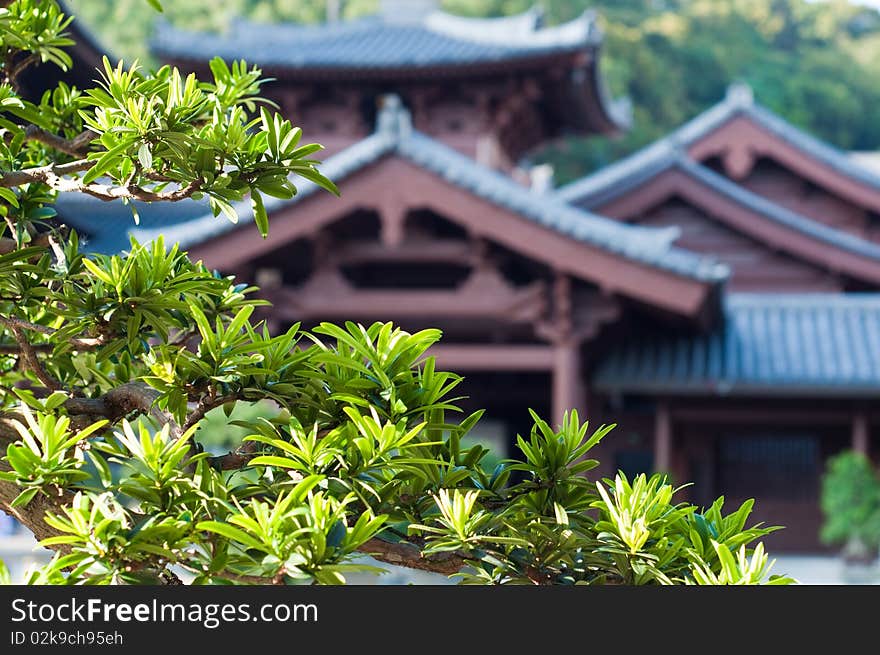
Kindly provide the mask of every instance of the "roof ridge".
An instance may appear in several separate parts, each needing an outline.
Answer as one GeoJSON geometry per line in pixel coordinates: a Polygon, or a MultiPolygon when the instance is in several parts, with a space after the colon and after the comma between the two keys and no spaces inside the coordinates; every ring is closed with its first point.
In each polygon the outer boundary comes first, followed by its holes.
{"type": "Polygon", "coordinates": [[[837,308],[842,307],[847,308],[863,306],[880,307],[880,292],[851,292],[847,293],[831,292],[772,292],[768,293],[754,292],[729,292],[725,298],[725,304],[733,309],[762,308],[837,308]]]}
{"type": "Polygon", "coordinates": [[[611,164],[557,189],[554,195],[569,203],[585,202],[596,204],[624,192],[617,185],[629,188],[673,165],[680,165],[718,190],[740,201],[772,219],[848,250],[871,258],[880,259],[880,246],[860,237],[834,229],[816,220],[782,206],[741,186],[690,158],[686,152],[687,146],[739,114],[748,115],[759,124],[844,173],[880,189],[880,177],[839,150],[802,130],[755,101],[751,87],[744,83],[735,83],[730,86],[724,99],[665,136],[611,164]]]}
{"type": "Polygon", "coordinates": [[[794,211],[739,185],[709,168],[689,158],[683,158],[676,162],[677,165],[701,179],[720,192],[766,216],[771,219],[860,255],[880,260],[880,245],[852,234],[835,229],[819,221],[794,211]]]}

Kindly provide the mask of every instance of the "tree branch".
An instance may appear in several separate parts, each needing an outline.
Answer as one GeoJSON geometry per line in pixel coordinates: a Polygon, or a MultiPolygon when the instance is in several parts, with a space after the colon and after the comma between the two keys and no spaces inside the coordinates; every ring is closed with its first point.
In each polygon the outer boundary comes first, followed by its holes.
{"type": "Polygon", "coordinates": [[[135,381],[126,383],[110,391],[98,398],[71,398],[63,403],[69,414],[89,416],[108,419],[112,423],[121,419],[131,413],[136,412],[154,417],[161,425],[167,424],[171,426],[172,433],[178,436],[183,432],[170,415],[155,406],[155,401],[160,396],[159,392],[142,382],[135,381]]]}
{"type": "Polygon", "coordinates": [[[28,140],[39,142],[61,152],[77,157],[83,157],[88,151],[89,145],[99,136],[90,130],[84,131],[72,139],[68,139],[54,134],[34,125],[31,125],[26,128],[25,135],[28,140]]]}
{"type": "MultiPolygon", "coordinates": [[[[49,336],[54,335],[57,331],[56,329],[34,323],[12,316],[0,316],[0,324],[6,325],[11,331],[13,327],[23,330],[32,331],[49,336]]],[[[83,350],[91,350],[105,344],[104,338],[90,338],[74,338],[67,340],[78,349],[83,350]]]]}
{"type": "MultiPolygon", "coordinates": [[[[61,534],[44,521],[47,513],[62,514],[62,507],[72,505],[74,494],[68,490],[59,491],[57,495],[49,496],[39,493],[24,507],[11,507],[12,502],[23,490],[14,483],[0,480],[0,509],[17,520],[34,535],[36,539],[40,540],[61,534]]],[[[50,546],[51,549],[64,553],[70,552],[69,546],[64,544],[50,546]]],[[[0,461],[0,470],[9,471],[9,466],[4,462],[0,461]]]]}
{"type": "Polygon", "coordinates": [[[404,567],[448,575],[456,573],[462,569],[468,562],[458,553],[446,553],[424,556],[416,545],[404,542],[391,543],[374,537],[362,545],[358,550],[363,553],[368,554],[380,561],[404,567]]]}
{"type": "Polygon", "coordinates": [[[242,444],[235,450],[223,455],[211,458],[210,461],[211,466],[220,471],[235,470],[242,468],[248,464],[257,454],[258,447],[256,442],[248,441],[242,444]]]}
{"type": "MultiPolygon", "coordinates": [[[[21,348],[16,344],[0,344],[0,355],[21,355],[21,348]]],[[[37,344],[30,347],[36,352],[52,352],[53,346],[46,344],[37,344]]]]}
{"type": "Polygon", "coordinates": [[[224,396],[214,397],[208,396],[201,399],[194,410],[187,418],[182,427],[182,431],[184,432],[197,423],[204,417],[206,413],[215,408],[239,399],[239,394],[229,394],[224,396]]]}
{"type": "Polygon", "coordinates": [[[34,349],[29,342],[21,326],[0,315],[0,324],[5,325],[10,331],[20,350],[20,362],[35,375],[40,382],[49,389],[53,391],[63,390],[61,383],[48,373],[40,361],[34,349]]]}
{"type": "Polygon", "coordinates": [[[0,186],[9,188],[35,182],[45,183],[60,191],[73,191],[78,190],[77,186],[83,186],[74,180],[66,180],[62,176],[86,171],[93,167],[96,162],[92,160],[82,159],[62,164],[54,164],[15,171],[11,171],[0,174],[0,186]]]}
{"type": "Polygon", "coordinates": [[[201,188],[201,180],[195,180],[173,191],[157,192],[136,185],[116,186],[101,184],[84,184],[78,179],[72,179],[63,176],[90,170],[95,164],[96,160],[81,159],[64,164],[54,164],[17,171],[11,171],[0,174],[0,187],[10,188],[36,182],[42,183],[60,192],[80,192],[107,201],[125,198],[153,202],[176,202],[189,198],[201,188]]]}
{"type": "Polygon", "coordinates": [[[245,584],[262,585],[264,586],[268,584],[276,585],[283,584],[283,576],[277,576],[274,578],[267,576],[261,576],[238,574],[226,570],[213,574],[215,577],[245,584]]]}
{"type": "Polygon", "coordinates": [[[31,53],[24,57],[17,63],[11,64],[5,69],[4,73],[5,83],[15,86],[16,80],[20,74],[30,66],[38,62],[40,58],[36,53],[31,53]]]}

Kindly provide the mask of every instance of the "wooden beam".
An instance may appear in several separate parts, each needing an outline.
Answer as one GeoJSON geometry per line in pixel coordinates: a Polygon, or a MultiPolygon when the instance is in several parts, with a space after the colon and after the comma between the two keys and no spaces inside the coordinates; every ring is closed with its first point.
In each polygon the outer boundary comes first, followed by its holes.
{"type": "Polygon", "coordinates": [[[714,285],[699,281],[635,261],[555,231],[492,203],[452,184],[442,178],[402,159],[389,157],[347,178],[342,198],[317,193],[273,215],[273,239],[263,239],[252,224],[190,248],[192,259],[202,259],[208,267],[226,270],[278,249],[297,239],[313,235],[326,226],[357,210],[377,210],[376,188],[393,190],[410,209],[428,209],[448,218],[479,237],[501,245],[524,257],[545,263],[573,277],[591,282],[612,293],[624,295],[677,314],[693,317],[700,315],[714,285]]]}
{"type": "Polygon", "coordinates": [[[368,263],[445,263],[465,265],[474,265],[474,244],[462,240],[446,239],[404,241],[397,247],[390,248],[381,243],[363,242],[341,244],[330,254],[335,262],[345,265],[368,263]]]}
{"type": "Polygon", "coordinates": [[[655,419],[654,440],[654,471],[658,473],[670,473],[672,462],[672,424],[671,415],[668,403],[665,401],[658,401],[656,409],[655,419]]]}
{"type": "MultiPolygon", "coordinates": [[[[880,262],[871,257],[854,252],[773,220],[730,197],[726,196],[683,171],[672,168],[647,181],[637,189],[592,208],[596,211],[622,220],[643,215],[671,198],[678,197],[704,213],[709,221],[716,221],[737,233],[749,237],[766,246],[788,254],[797,260],[834,274],[842,272],[850,276],[876,283],[880,281],[880,262]]],[[[737,271],[734,265],[734,278],[737,271]]]]}
{"type": "Polygon", "coordinates": [[[672,408],[671,412],[674,420],[701,423],[750,424],[804,424],[845,425],[852,415],[849,411],[809,407],[807,401],[804,408],[790,408],[756,407],[741,403],[736,404],[722,401],[704,407],[672,408]]]}
{"type": "Polygon", "coordinates": [[[580,350],[577,342],[573,341],[559,342],[553,346],[552,414],[555,425],[561,426],[566,412],[576,409],[583,419],[585,413],[584,403],[585,395],[581,372],[580,350]]]}
{"type": "Polygon", "coordinates": [[[337,269],[327,268],[316,272],[304,285],[295,288],[287,287],[264,295],[273,305],[278,315],[286,320],[327,319],[362,317],[374,317],[383,319],[448,317],[473,319],[496,318],[511,322],[533,322],[544,313],[546,304],[544,285],[539,281],[524,287],[513,287],[496,269],[486,268],[475,270],[458,288],[447,290],[426,289],[421,290],[354,288],[337,269]]]}
{"type": "Polygon", "coordinates": [[[864,455],[869,456],[870,452],[870,427],[867,414],[863,411],[856,411],[853,415],[852,420],[851,431],[852,441],[851,446],[853,450],[864,455]]]}
{"type": "Polygon", "coordinates": [[[554,349],[546,345],[437,344],[430,349],[427,354],[436,358],[438,367],[456,371],[542,372],[550,372],[554,365],[554,349]]]}
{"type": "Polygon", "coordinates": [[[833,196],[838,196],[863,208],[880,212],[880,190],[842,171],[836,169],[802,149],[782,139],[745,116],[741,116],[728,122],[722,127],[713,131],[688,147],[688,154],[697,161],[703,162],[716,155],[723,155],[735,143],[737,147],[750,149],[754,158],[767,157],[804,179],[813,183],[833,196]]]}

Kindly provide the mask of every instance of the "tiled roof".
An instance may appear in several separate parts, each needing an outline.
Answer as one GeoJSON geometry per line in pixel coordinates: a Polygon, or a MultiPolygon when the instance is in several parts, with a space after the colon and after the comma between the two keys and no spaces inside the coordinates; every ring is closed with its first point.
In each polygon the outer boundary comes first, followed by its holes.
{"type": "Polygon", "coordinates": [[[167,228],[202,216],[209,210],[206,201],[183,200],[173,203],[146,203],[138,201],[134,202],[139,216],[139,226],[135,225],[132,211],[120,202],[106,202],[87,195],[71,193],[61,193],[58,198],[55,207],[62,221],[77,230],[83,237],[82,247],[86,252],[113,254],[127,249],[130,245],[129,237],[137,229],[167,228]]]}
{"type": "MultiPolygon", "coordinates": [[[[399,99],[393,96],[385,102],[376,133],[328,159],[322,166],[322,172],[339,184],[351,174],[387,155],[399,156],[442,177],[451,183],[521,216],[571,237],[629,259],[701,281],[720,282],[728,277],[730,269],[713,258],[699,255],[674,247],[678,232],[675,228],[646,228],[630,226],[574,207],[545,194],[538,194],[518,184],[508,176],[490,169],[413,129],[407,111],[399,106],[399,99]]],[[[237,225],[207,213],[201,217],[171,225],[141,226],[130,231],[140,241],[148,241],[163,233],[167,242],[179,242],[186,249],[250,223],[253,219],[248,201],[237,206],[241,218],[237,225]]],[[[266,209],[270,212],[295,204],[318,190],[314,184],[297,179],[299,193],[291,200],[266,199],[266,209]]]]}
{"type": "Polygon", "coordinates": [[[679,151],[688,147],[697,141],[738,116],[748,117],[758,125],[799,149],[809,156],[862,183],[880,189],[880,175],[855,161],[849,154],[815,138],[755,102],[750,88],[743,84],[734,84],[728,90],[725,99],[675,130],[666,137],[643,149],[593,174],[564,186],[557,191],[559,197],[569,202],[578,202],[580,198],[595,193],[597,188],[612,185],[619,179],[628,177],[637,169],[654,164],[661,153],[679,151]]]}
{"type": "Polygon", "coordinates": [[[397,21],[386,16],[373,16],[361,19],[315,25],[254,23],[242,20],[235,21],[224,34],[190,32],[159,23],[150,48],[158,57],[206,60],[218,55],[228,60],[242,58],[261,66],[362,69],[471,65],[529,58],[538,55],[578,50],[599,44],[601,36],[592,13],[586,12],[580,17],[559,26],[541,27],[540,12],[533,10],[518,16],[499,19],[478,19],[453,16],[434,11],[422,19],[413,21],[397,21]]]}
{"type": "Polygon", "coordinates": [[[880,397],[880,294],[732,294],[727,297],[723,324],[709,335],[651,335],[634,339],[613,351],[600,362],[594,378],[596,388],[606,392],[699,395],[834,396],[880,397]]]}
{"type": "Polygon", "coordinates": [[[855,254],[880,261],[880,247],[876,244],[792,211],[742,187],[723,176],[689,158],[684,150],[671,140],[663,139],[631,156],[578,182],[577,194],[565,188],[559,196],[586,208],[596,208],[625,194],[660,174],[671,169],[677,169],[723,196],[774,222],[818,240],[855,254]]]}

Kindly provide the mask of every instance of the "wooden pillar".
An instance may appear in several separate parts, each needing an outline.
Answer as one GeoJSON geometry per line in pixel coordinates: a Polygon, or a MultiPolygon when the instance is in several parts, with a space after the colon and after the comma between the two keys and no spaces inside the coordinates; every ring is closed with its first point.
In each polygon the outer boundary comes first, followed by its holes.
{"type": "Polygon", "coordinates": [[[577,342],[569,341],[554,343],[553,358],[552,411],[554,424],[560,427],[565,413],[573,409],[577,409],[581,420],[585,419],[584,396],[585,397],[581,376],[580,350],[577,342]]]}
{"type": "Polygon", "coordinates": [[[658,401],[656,410],[655,421],[654,446],[654,471],[658,473],[671,473],[672,461],[672,423],[668,404],[664,401],[658,401]]]}
{"type": "Polygon", "coordinates": [[[853,450],[864,455],[869,456],[870,446],[870,430],[868,418],[866,412],[858,409],[853,415],[851,429],[851,435],[852,441],[851,446],[853,450]]]}
{"type": "Polygon", "coordinates": [[[395,199],[389,199],[380,206],[381,232],[380,237],[382,242],[386,247],[393,248],[398,247],[404,240],[405,221],[407,212],[405,208],[395,199]]]}

